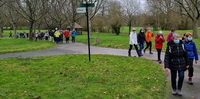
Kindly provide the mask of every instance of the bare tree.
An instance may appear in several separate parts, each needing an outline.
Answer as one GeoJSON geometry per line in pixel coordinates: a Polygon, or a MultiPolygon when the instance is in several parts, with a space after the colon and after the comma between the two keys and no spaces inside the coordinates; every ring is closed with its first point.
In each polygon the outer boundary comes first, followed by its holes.
{"type": "Polygon", "coordinates": [[[92,28],[92,20],[102,7],[104,7],[101,5],[107,3],[103,1],[106,1],[104,0],[94,0],[95,6],[94,7],[90,7],[89,10],[89,27],[90,39],[92,36],[92,30],[91,32],[92,28]]]}
{"type": "Polygon", "coordinates": [[[20,16],[15,10],[16,3],[10,0],[8,0],[10,1],[6,3],[5,8],[6,8],[4,12],[6,17],[8,18],[6,18],[8,22],[12,25],[14,32],[16,38],[17,36],[16,30],[17,28],[17,23],[19,22],[20,18],[20,16]]]}
{"type": "Polygon", "coordinates": [[[30,38],[28,39],[33,40],[33,35],[32,37],[33,30],[35,26],[35,23],[41,18],[48,12],[49,3],[48,1],[50,0],[16,0],[14,1],[18,4],[17,5],[16,11],[25,19],[29,22],[30,28],[29,30],[30,34],[30,38]]]}
{"type": "Polygon", "coordinates": [[[0,7],[2,7],[5,3],[6,5],[7,0],[0,0],[0,7]]]}
{"type": "Polygon", "coordinates": [[[177,4],[177,5],[183,9],[185,11],[180,14],[183,14],[187,16],[192,20],[193,24],[193,36],[194,38],[198,38],[198,22],[200,18],[200,0],[174,0],[177,4]]]}
{"type": "Polygon", "coordinates": [[[83,16],[77,13],[76,12],[76,8],[80,7],[80,2],[81,4],[82,0],[69,0],[68,3],[68,4],[65,8],[66,13],[67,11],[67,16],[66,17],[68,18],[66,18],[68,22],[72,29],[73,28],[75,27],[75,22],[79,20],[79,19],[83,16]]]}
{"type": "Polygon", "coordinates": [[[124,19],[128,22],[129,30],[129,34],[131,30],[132,23],[134,20],[134,18],[137,14],[140,9],[140,2],[137,0],[123,0],[121,4],[122,4],[123,8],[124,15],[124,19]]]}
{"type": "Polygon", "coordinates": [[[3,10],[2,12],[3,9],[1,8],[6,2],[6,0],[0,0],[0,9],[1,7],[0,12],[0,37],[2,37],[3,30],[4,22],[4,15],[2,14],[3,10]]]}

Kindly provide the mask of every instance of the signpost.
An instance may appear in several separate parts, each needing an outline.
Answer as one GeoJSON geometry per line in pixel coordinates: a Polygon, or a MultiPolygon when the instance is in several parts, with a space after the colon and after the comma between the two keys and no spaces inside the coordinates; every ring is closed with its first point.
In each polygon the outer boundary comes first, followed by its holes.
{"type": "Polygon", "coordinates": [[[77,13],[86,13],[86,8],[82,7],[78,8],[76,10],[77,13]]]}
{"type": "Polygon", "coordinates": [[[90,33],[89,28],[89,18],[88,11],[88,7],[94,7],[95,5],[95,4],[91,2],[93,0],[90,0],[90,2],[89,4],[89,1],[85,0],[87,2],[85,3],[81,3],[80,6],[81,7],[83,8],[77,8],[77,13],[86,13],[87,21],[87,30],[88,34],[87,32],[88,38],[88,52],[89,56],[87,57],[89,57],[89,61],[91,61],[90,50],[90,38],[89,33],[90,35],[89,31],[90,33]],[[83,9],[84,8],[86,9],[83,9]]]}

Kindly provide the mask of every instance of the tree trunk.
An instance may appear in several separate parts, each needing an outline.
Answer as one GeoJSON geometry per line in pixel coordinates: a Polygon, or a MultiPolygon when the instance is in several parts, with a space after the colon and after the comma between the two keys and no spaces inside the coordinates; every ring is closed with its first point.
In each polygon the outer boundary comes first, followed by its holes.
{"type": "Polygon", "coordinates": [[[91,39],[92,37],[92,27],[91,29],[92,25],[91,19],[89,19],[89,35],[91,39]]]}
{"type": "Polygon", "coordinates": [[[2,33],[3,35],[3,29],[1,25],[0,26],[0,37],[3,37],[2,33]]]}
{"type": "Polygon", "coordinates": [[[30,33],[29,40],[33,40],[33,35],[32,35],[34,23],[34,21],[30,21],[30,27],[29,31],[30,33]]]}
{"type": "Polygon", "coordinates": [[[17,37],[16,26],[17,25],[13,24],[14,36],[16,39],[17,37]]]}
{"type": "Polygon", "coordinates": [[[198,20],[193,20],[193,38],[198,38],[198,20]]]}
{"type": "Polygon", "coordinates": [[[130,34],[131,30],[132,21],[129,21],[129,33],[127,34],[130,34]]]}
{"type": "Polygon", "coordinates": [[[41,30],[41,22],[38,26],[38,31],[40,34],[41,30]]]}

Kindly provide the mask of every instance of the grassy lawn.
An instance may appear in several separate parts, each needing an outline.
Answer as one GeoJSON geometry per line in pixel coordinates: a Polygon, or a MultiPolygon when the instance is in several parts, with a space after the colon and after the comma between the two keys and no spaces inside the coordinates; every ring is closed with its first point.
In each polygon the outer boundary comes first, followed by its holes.
{"type": "MultiPolygon", "coordinates": [[[[93,45],[103,47],[117,48],[120,49],[128,49],[129,47],[129,38],[128,33],[123,33],[119,35],[117,35],[109,33],[110,34],[106,33],[94,33],[92,34],[91,43],[93,45]],[[100,41],[97,45],[95,42],[95,38],[99,38],[100,40],[100,41]]],[[[82,34],[84,35],[77,36],[76,41],[78,42],[87,43],[87,34],[85,33],[82,34]]],[[[189,32],[193,32],[190,30],[177,30],[176,32],[181,36],[183,36],[184,33],[189,32]]],[[[199,54],[200,52],[200,38],[192,40],[195,41],[199,54]]],[[[171,32],[169,31],[163,31],[163,32],[165,39],[167,38],[167,34],[171,32]]],[[[165,51],[167,43],[165,42],[163,47],[163,51],[165,51]]],[[[153,38],[153,50],[155,50],[155,43],[153,38]]],[[[154,38],[155,38],[156,34],[157,36],[158,31],[153,31],[155,35],[154,38]]],[[[136,32],[139,32],[139,28],[138,31],[136,32]]],[[[200,34],[200,31],[199,32],[200,34]]]]}
{"type": "Polygon", "coordinates": [[[146,59],[137,58],[133,57],[115,56],[107,55],[92,55],[92,61],[88,63],[87,55],[65,55],[61,56],[36,57],[28,58],[2,59],[0,61],[0,86],[1,84],[0,93],[0,98],[5,99],[18,99],[20,98],[25,99],[30,98],[37,99],[41,98],[46,99],[86,99],[84,98],[93,99],[117,99],[121,98],[140,99],[160,99],[164,97],[166,89],[165,80],[165,76],[161,66],[146,59]]]}
{"type": "Polygon", "coordinates": [[[32,41],[25,39],[14,39],[4,38],[0,38],[0,54],[5,53],[18,52],[27,51],[36,50],[49,48],[55,46],[55,44],[51,42],[45,41],[32,41]]]}

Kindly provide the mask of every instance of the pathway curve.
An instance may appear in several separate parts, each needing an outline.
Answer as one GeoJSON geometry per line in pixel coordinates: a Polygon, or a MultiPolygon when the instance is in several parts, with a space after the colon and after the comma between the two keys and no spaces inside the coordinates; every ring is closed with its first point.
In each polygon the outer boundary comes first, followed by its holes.
{"type": "MultiPolygon", "coordinates": [[[[36,51],[20,52],[14,53],[0,54],[0,59],[10,58],[23,57],[43,56],[56,55],[75,54],[87,54],[88,52],[88,47],[86,44],[78,43],[67,43],[69,44],[64,43],[62,44],[58,44],[56,47],[48,49],[36,51]]],[[[186,71],[185,78],[183,88],[183,95],[182,97],[170,95],[172,94],[169,91],[168,94],[168,99],[200,99],[200,65],[199,63],[194,65],[195,70],[194,73],[194,81],[193,79],[194,85],[188,85],[187,80],[187,73],[186,71]]],[[[127,56],[128,54],[128,50],[124,49],[119,49],[107,48],[97,47],[91,46],[91,54],[105,54],[114,55],[127,56]]],[[[154,54],[148,54],[148,50],[144,55],[143,58],[147,58],[147,59],[155,61],[157,59],[157,55],[155,51],[154,54]]],[[[133,56],[136,56],[136,52],[133,50],[132,52],[133,56]]],[[[162,60],[164,60],[164,53],[162,53],[162,60]]],[[[168,75],[168,80],[170,83],[170,78],[168,75]]],[[[170,85],[167,86],[171,89],[170,85]]],[[[91,58],[92,60],[92,57],[91,58]]]]}

